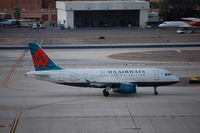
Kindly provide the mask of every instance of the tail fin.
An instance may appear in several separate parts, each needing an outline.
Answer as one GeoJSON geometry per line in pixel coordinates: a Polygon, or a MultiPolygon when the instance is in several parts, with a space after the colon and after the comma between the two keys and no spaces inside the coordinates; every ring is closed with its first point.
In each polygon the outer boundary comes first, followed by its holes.
{"type": "Polygon", "coordinates": [[[49,70],[58,70],[63,69],[58,66],[50,59],[39,45],[40,44],[38,44],[34,42],[31,43],[29,43],[29,46],[30,52],[32,56],[32,60],[34,64],[35,68],[36,71],[49,70]]]}

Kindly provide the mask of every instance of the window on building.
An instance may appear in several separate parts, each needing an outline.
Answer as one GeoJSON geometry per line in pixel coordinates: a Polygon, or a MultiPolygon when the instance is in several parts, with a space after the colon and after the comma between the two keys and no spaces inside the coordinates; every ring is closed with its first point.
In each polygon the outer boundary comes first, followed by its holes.
{"type": "Polygon", "coordinates": [[[48,15],[46,14],[42,16],[43,21],[48,21],[48,15]]]}

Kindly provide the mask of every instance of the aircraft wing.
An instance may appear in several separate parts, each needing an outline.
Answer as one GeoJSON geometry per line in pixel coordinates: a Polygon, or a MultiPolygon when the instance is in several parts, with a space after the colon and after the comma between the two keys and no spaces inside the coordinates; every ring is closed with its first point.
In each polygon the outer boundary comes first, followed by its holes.
{"type": "Polygon", "coordinates": [[[107,86],[118,85],[131,82],[136,82],[132,80],[130,81],[125,80],[123,81],[118,81],[108,80],[102,81],[104,80],[100,81],[93,81],[85,79],[86,82],[98,85],[99,86],[107,86]]]}

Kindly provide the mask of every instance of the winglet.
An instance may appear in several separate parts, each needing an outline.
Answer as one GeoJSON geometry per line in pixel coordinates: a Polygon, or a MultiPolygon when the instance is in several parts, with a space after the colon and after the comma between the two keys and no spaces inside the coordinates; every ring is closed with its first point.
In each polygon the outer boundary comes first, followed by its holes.
{"type": "Polygon", "coordinates": [[[62,68],[56,65],[48,56],[44,51],[39,45],[40,44],[38,44],[34,42],[30,43],[29,42],[29,47],[32,58],[33,63],[35,67],[36,72],[37,71],[48,70],[58,70],[62,69],[62,68]]]}

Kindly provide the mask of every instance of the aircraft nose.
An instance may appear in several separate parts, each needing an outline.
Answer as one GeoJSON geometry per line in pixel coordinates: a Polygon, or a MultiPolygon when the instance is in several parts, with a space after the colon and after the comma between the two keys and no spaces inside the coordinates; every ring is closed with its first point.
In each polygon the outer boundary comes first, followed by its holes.
{"type": "Polygon", "coordinates": [[[159,24],[158,27],[160,27],[160,28],[164,26],[163,24],[159,24]]]}

